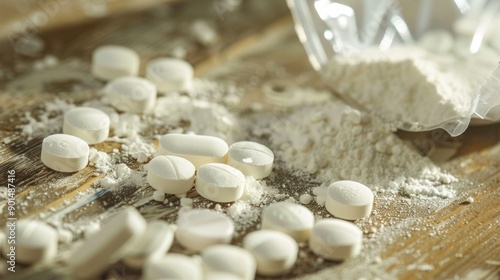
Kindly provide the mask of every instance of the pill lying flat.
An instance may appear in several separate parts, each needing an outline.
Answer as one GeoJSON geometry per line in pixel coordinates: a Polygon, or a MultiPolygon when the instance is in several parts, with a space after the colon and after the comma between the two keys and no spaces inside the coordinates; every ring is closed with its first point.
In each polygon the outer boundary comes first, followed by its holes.
{"type": "Polygon", "coordinates": [[[200,253],[203,261],[203,268],[206,273],[222,272],[237,275],[246,280],[253,280],[256,272],[256,263],[254,258],[251,253],[244,249],[233,245],[219,244],[221,245],[214,245],[207,248],[200,253]]]}
{"type": "Polygon", "coordinates": [[[172,155],[182,157],[192,162],[196,169],[202,165],[209,163],[225,163],[227,159],[228,145],[224,140],[212,136],[170,133],[165,135],[160,138],[160,144],[157,152],[161,155],[172,155]]]}
{"type": "Polygon", "coordinates": [[[355,220],[364,218],[369,216],[371,212],[374,198],[373,192],[366,186],[360,183],[352,181],[345,180],[343,181],[338,181],[331,184],[328,188],[325,206],[328,211],[335,217],[348,220],[355,220]]]}
{"type": "Polygon", "coordinates": [[[168,279],[185,280],[199,280],[203,279],[203,273],[201,265],[196,259],[185,255],[174,253],[170,253],[158,258],[148,259],[143,268],[143,279],[146,280],[168,279]]]}
{"type": "Polygon", "coordinates": [[[220,163],[211,163],[200,166],[197,172],[195,187],[198,193],[203,197],[212,201],[225,203],[235,201],[243,195],[245,183],[245,176],[238,170],[228,165],[220,163]]]}
{"type": "Polygon", "coordinates": [[[173,242],[174,234],[174,227],[166,222],[161,220],[157,220],[149,223],[144,234],[139,240],[126,254],[123,259],[124,263],[130,267],[140,269],[147,259],[160,258],[169,250],[173,242]]]}
{"type": "Polygon", "coordinates": [[[11,255],[10,246],[15,245],[15,260],[24,264],[31,264],[50,261],[54,258],[57,252],[58,235],[56,230],[43,222],[32,220],[21,220],[16,223],[16,229],[15,244],[6,244],[4,250],[7,255],[6,257],[8,261],[11,255]]]}
{"type": "Polygon", "coordinates": [[[298,246],[296,241],[288,235],[279,231],[265,230],[260,230],[249,233],[243,238],[243,247],[249,251],[255,258],[257,266],[257,273],[266,276],[274,276],[283,274],[287,272],[292,268],[296,261],[298,252],[298,246]]]}
{"type": "Polygon", "coordinates": [[[132,76],[124,76],[111,80],[106,86],[104,90],[112,106],[121,111],[135,113],[147,113],[152,110],[156,101],[157,90],[155,85],[150,81],[143,78],[132,76]]]}
{"type": "Polygon", "coordinates": [[[183,158],[175,156],[164,156],[160,155],[152,159],[149,164],[147,178],[148,183],[157,190],[170,194],[180,194],[188,192],[194,186],[195,170],[194,165],[189,161],[183,158]]]}
{"type": "Polygon", "coordinates": [[[139,240],[146,230],[146,222],[139,212],[134,207],[127,207],[108,219],[97,233],[89,236],[89,238],[85,239],[82,244],[73,250],[70,257],[67,261],[74,278],[95,279],[101,274],[114,262],[123,256],[124,253],[128,251],[127,247],[139,240]]]}
{"type": "Polygon", "coordinates": [[[324,219],[317,222],[314,227],[309,242],[309,248],[317,255],[329,260],[340,261],[357,256],[360,252],[362,243],[362,231],[356,226],[349,222],[337,219],[324,219]]]}
{"type": "Polygon", "coordinates": [[[91,73],[96,77],[103,80],[111,80],[123,76],[134,76],[138,74],[140,59],[138,54],[133,50],[122,46],[112,45],[106,45],[96,48],[92,54],[92,62],[91,73]]]}
{"type": "Polygon", "coordinates": [[[228,154],[228,164],[240,170],[245,176],[252,176],[256,179],[266,178],[271,173],[274,159],[274,154],[269,148],[259,143],[248,141],[235,142],[229,147],[228,154]]]}
{"type": "Polygon", "coordinates": [[[158,92],[163,93],[175,91],[180,92],[190,90],[192,86],[193,74],[193,67],[187,62],[183,60],[175,58],[157,58],[149,62],[146,68],[146,78],[152,81],[158,87],[158,92]]]}
{"type": "Polygon", "coordinates": [[[298,242],[305,242],[309,237],[314,224],[314,215],[310,210],[303,206],[298,204],[287,202],[277,202],[279,203],[274,203],[265,208],[262,215],[262,229],[267,229],[280,231],[289,235],[298,242]]]}
{"type": "Polygon", "coordinates": [[[84,168],[88,163],[89,152],[90,150],[88,144],[80,138],[71,135],[63,134],[54,134],[43,139],[41,154],[41,161],[48,167],[54,170],[62,172],[75,172],[84,168]]]}
{"type": "Polygon", "coordinates": [[[65,113],[64,118],[63,133],[75,136],[80,138],[89,144],[95,144],[100,143],[106,140],[109,134],[110,120],[109,116],[101,110],[87,107],[77,107],[79,108],[74,108],[65,113]]]}
{"type": "Polygon", "coordinates": [[[234,226],[232,221],[228,217],[221,213],[206,209],[191,209],[180,213],[176,223],[177,225],[177,230],[175,234],[176,241],[184,247],[195,251],[199,251],[211,245],[218,244],[223,244],[231,242],[234,231],[234,226]]]}

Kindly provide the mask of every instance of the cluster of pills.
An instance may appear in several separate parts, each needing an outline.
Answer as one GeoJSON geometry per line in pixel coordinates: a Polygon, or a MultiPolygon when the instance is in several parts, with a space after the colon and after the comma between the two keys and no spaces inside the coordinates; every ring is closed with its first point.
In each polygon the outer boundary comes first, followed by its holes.
{"type": "MultiPolygon", "coordinates": [[[[97,233],[87,236],[74,250],[67,262],[74,277],[88,279],[97,277],[120,258],[129,268],[142,269],[143,279],[254,279],[256,273],[265,276],[283,275],[293,267],[297,259],[299,243],[308,242],[311,251],[322,258],[338,261],[355,257],[361,251],[362,231],[350,222],[332,218],[315,221],[314,213],[302,205],[288,202],[278,202],[268,206],[263,210],[260,229],[244,236],[241,247],[231,245],[235,229],[232,220],[222,213],[214,210],[183,207],[179,212],[175,226],[162,221],[146,222],[136,209],[129,207],[109,218],[97,233]],[[168,252],[174,241],[183,247],[200,255],[190,256],[168,252]]],[[[217,203],[229,203],[239,200],[245,192],[246,178],[264,179],[271,174],[275,155],[267,146],[251,141],[241,141],[229,145],[222,139],[213,136],[169,133],[160,138],[156,156],[148,164],[147,181],[155,190],[153,198],[161,202],[167,194],[182,195],[194,188],[200,196],[217,203]]],[[[161,58],[151,61],[146,68],[146,79],[137,77],[140,62],[139,57],[133,50],[118,46],[104,46],[95,50],[92,57],[92,74],[98,78],[109,81],[104,89],[112,106],[121,111],[144,114],[151,111],[156,101],[157,92],[187,91],[191,88],[193,69],[188,63],[177,59],[161,58]]],[[[106,113],[94,108],[80,107],[68,111],[64,117],[63,134],[50,135],[43,140],[41,160],[49,168],[62,172],[75,172],[84,168],[88,163],[89,145],[100,143],[108,139],[110,119],[106,113]]],[[[335,217],[346,220],[362,219],[370,215],[373,203],[373,193],[364,185],[351,181],[337,181],[328,187],[325,208],[335,217]]],[[[57,231],[43,223],[24,219],[19,224],[19,244],[18,260],[27,264],[50,260],[57,252],[57,231]]]]}

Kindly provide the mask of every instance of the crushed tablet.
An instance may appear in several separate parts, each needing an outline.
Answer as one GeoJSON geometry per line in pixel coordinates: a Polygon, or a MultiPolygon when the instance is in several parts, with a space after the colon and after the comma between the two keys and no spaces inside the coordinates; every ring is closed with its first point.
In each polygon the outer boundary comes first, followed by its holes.
{"type": "Polygon", "coordinates": [[[249,233],[243,238],[243,247],[249,251],[255,258],[257,266],[257,273],[266,276],[274,276],[281,275],[289,271],[293,266],[297,260],[298,248],[297,242],[293,238],[286,234],[278,231],[268,230],[260,230],[249,233]]]}
{"type": "Polygon", "coordinates": [[[298,242],[305,242],[309,237],[314,224],[315,219],[313,213],[307,208],[301,205],[289,202],[278,202],[270,205],[264,209],[262,216],[262,229],[267,229],[280,231],[289,235],[298,242]]]}
{"type": "Polygon", "coordinates": [[[90,150],[88,144],[83,140],[75,136],[64,134],[54,134],[44,138],[42,143],[41,160],[46,166],[54,170],[62,172],[76,172],[86,167],[88,163],[89,151],[90,150]]]}
{"type": "Polygon", "coordinates": [[[147,180],[150,185],[157,190],[169,194],[181,194],[186,193],[194,186],[195,172],[195,167],[191,162],[183,158],[176,156],[166,156],[160,155],[152,159],[149,164],[147,176],[147,180]]]}
{"type": "Polygon", "coordinates": [[[136,76],[139,70],[140,60],[139,55],[133,50],[122,46],[112,45],[105,45],[94,50],[92,54],[92,62],[91,73],[96,77],[103,80],[110,80],[124,76],[136,76]]]}
{"type": "Polygon", "coordinates": [[[198,193],[205,198],[215,202],[232,202],[237,200],[244,194],[245,180],[245,176],[238,170],[228,165],[220,163],[209,163],[199,167],[196,178],[195,187],[198,193]]]}
{"type": "Polygon", "coordinates": [[[72,109],[65,113],[64,118],[63,133],[75,136],[80,138],[89,144],[95,144],[100,143],[106,140],[109,134],[110,123],[110,119],[108,115],[102,111],[94,108],[84,107],[78,107],[72,109]]]}
{"type": "Polygon", "coordinates": [[[211,163],[225,163],[227,159],[228,147],[227,143],[223,140],[219,138],[211,136],[188,134],[169,133],[161,137],[158,152],[161,155],[172,155],[182,157],[192,162],[196,169],[197,168],[204,164],[211,163]]]}
{"type": "Polygon", "coordinates": [[[229,147],[228,154],[228,164],[240,170],[245,176],[252,176],[256,179],[266,178],[271,173],[274,159],[274,154],[269,148],[259,143],[248,141],[235,142],[229,147]]]}
{"type": "Polygon", "coordinates": [[[353,181],[343,180],[345,181],[338,181],[333,183],[328,187],[325,205],[326,209],[335,217],[348,220],[355,220],[364,218],[369,216],[372,210],[374,198],[373,192],[363,184],[353,181]]]}

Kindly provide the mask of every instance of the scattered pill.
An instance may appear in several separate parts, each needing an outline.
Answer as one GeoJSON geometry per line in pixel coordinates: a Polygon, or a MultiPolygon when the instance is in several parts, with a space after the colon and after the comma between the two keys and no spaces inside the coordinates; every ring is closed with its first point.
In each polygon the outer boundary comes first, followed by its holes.
{"type": "Polygon", "coordinates": [[[114,79],[107,84],[104,91],[105,91],[112,106],[121,111],[135,113],[147,113],[152,110],[156,101],[157,90],[155,85],[150,81],[143,78],[132,76],[125,76],[114,79]]]}
{"type": "Polygon", "coordinates": [[[244,194],[245,180],[245,176],[237,169],[225,164],[219,163],[209,163],[199,167],[197,174],[195,185],[196,191],[203,197],[215,202],[232,202],[237,200],[244,194]]]}
{"type": "Polygon", "coordinates": [[[143,268],[143,279],[146,280],[168,279],[185,280],[203,280],[203,273],[201,265],[195,258],[176,253],[170,253],[158,258],[148,259],[143,268]]]}
{"type": "Polygon", "coordinates": [[[15,244],[9,243],[5,245],[6,256],[7,260],[11,258],[12,254],[14,255],[14,259],[20,263],[27,264],[31,264],[51,261],[56,256],[58,241],[58,235],[56,230],[45,223],[38,221],[25,219],[18,221],[15,226],[15,230],[16,234],[15,239],[15,244]],[[11,251],[10,246],[15,245],[15,251],[11,251]]]}
{"type": "Polygon", "coordinates": [[[149,62],[146,68],[146,78],[152,81],[158,87],[158,92],[162,93],[173,92],[171,91],[180,92],[188,91],[192,88],[193,72],[193,67],[187,62],[181,59],[173,58],[157,58],[149,62]]]}
{"type": "Polygon", "coordinates": [[[170,248],[173,242],[174,234],[174,227],[162,220],[158,220],[149,223],[144,234],[128,253],[126,255],[123,259],[124,263],[130,267],[140,269],[148,258],[161,258],[170,248]]]}
{"type": "Polygon", "coordinates": [[[303,206],[298,204],[287,202],[277,202],[279,203],[274,203],[265,208],[262,215],[262,229],[276,230],[288,234],[298,242],[306,241],[309,237],[314,224],[314,215],[310,210],[303,206]]]}
{"type": "Polygon", "coordinates": [[[231,242],[234,231],[234,226],[232,221],[228,217],[221,213],[206,209],[191,209],[184,212],[180,212],[177,221],[177,230],[175,236],[176,240],[184,247],[195,251],[200,251],[211,245],[218,244],[225,244],[231,242]]]}
{"type": "Polygon", "coordinates": [[[252,253],[255,258],[257,266],[257,273],[266,276],[274,276],[281,275],[289,271],[296,262],[298,253],[298,247],[297,243],[293,238],[286,234],[278,231],[268,230],[260,230],[249,233],[243,238],[243,247],[252,253]]]}
{"type": "Polygon", "coordinates": [[[157,190],[169,194],[182,194],[186,193],[194,186],[195,168],[191,162],[183,158],[175,156],[164,156],[160,155],[152,159],[149,164],[147,176],[147,180],[150,185],[157,190]]]}
{"type": "Polygon", "coordinates": [[[329,218],[331,219],[324,219],[317,222],[314,227],[309,242],[309,248],[317,255],[329,260],[340,261],[357,256],[360,253],[362,241],[362,233],[360,229],[352,223],[342,220],[329,218]]]}
{"type": "Polygon", "coordinates": [[[325,206],[328,211],[335,217],[348,220],[355,220],[364,218],[369,216],[371,212],[374,198],[373,192],[366,186],[360,183],[352,181],[345,180],[343,181],[338,181],[331,184],[328,188],[325,206]]]}
{"type": "Polygon", "coordinates": [[[203,261],[203,268],[206,273],[223,272],[240,276],[245,280],[253,280],[256,272],[256,262],[252,254],[245,249],[232,245],[220,244],[222,245],[214,245],[207,248],[200,253],[203,261]]]}
{"type": "Polygon", "coordinates": [[[92,54],[92,67],[91,71],[94,76],[100,79],[107,80],[112,80],[112,79],[124,76],[135,76],[138,74],[140,61],[139,55],[133,50],[122,46],[110,45],[106,45],[96,48],[92,54]]]}
{"type": "Polygon", "coordinates": [[[62,172],[75,172],[81,170],[88,164],[89,150],[90,150],[88,144],[80,138],[71,135],[63,134],[55,134],[44,138],[42,143],[41,160],[46,166],[54,170],[62,172]]]}
{"type": "Polygon", "coordinates": [[[79,108],[74,108],[65,113],[64,118],[63,133],[75,136],[80,138],[89,144],[95,144],[100,143],[106,140],[109,134],[110,123],[110,119],[108,115],[102,111],[94,108],[84,107],[77,107],[79,108]]]}
{"type": "Polygon", "coordinates": [[[205,275],[205,280],[243,280],[243,278],[242,278],[237,275],[229,273],[221,272],[211,272],[206,274],[205,275]]]}
{"type": "Polygon", "coordinates": [[[248,141],[241,141],[233,144],[229,147],[228,154],[228,164],[238,169],[246,176],[252,176],[256,179],[266,178],[271,172],[274,159],[274,154],[269,148],[259,143],[248,141]]]}
{"type": "Polygon", "coordinates": [[[172,133],[164,135],[160,139],[160,144],[158,150],[159,154],[164,155],[172,155],[182,157],[192,162],[196,169],[197,168],[204,164],[211,163],[225,163],[227,159],[228,147],[227,143],[223,140],[219,138],[211,136],[180,134],[172,133]]]}
{"type": "Polygon", "coordinates": [[[103,225],[98,233],[92,235],[84,240],[80,246],[74,248],[69,259],[67,261],[73,276],[76,278],[89,278],[96,279],[101,274],[115,261],[121,257],[127,251],[127,247],[136,242],[146,232],[146,222],[139,212],[134,207],[128,207],[111,217],[103,225]]]}

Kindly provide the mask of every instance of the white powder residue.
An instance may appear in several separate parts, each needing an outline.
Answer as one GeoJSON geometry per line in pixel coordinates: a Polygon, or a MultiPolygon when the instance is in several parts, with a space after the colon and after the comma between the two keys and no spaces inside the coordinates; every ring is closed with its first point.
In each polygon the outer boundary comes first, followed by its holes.
{"type": "Polygon", "coordinates": [[[467,115],[473,96],[479,87],[486,79],[495,66],[499,54],[484,46],[476,55],[462,54],[468,45],[456,43],[455,47],[447,53],[441,54],[434,54],[413,46],[400,46],[392,48],[386,52],[375,50],[368,50],[347,56],[335,56],[327,68],[325,76],[331,86],[342,96],[351,100],[383,119],[394,123],[399,126],[403,123],[412,125],[413,129],[432,128],[446,121],[454,119],[461,119],[467,115]]]}
{"type": "Polygon", "coordinates": [[[37,117],[33,116],[29,111],[25,113],[24,118],[27,122],[26,124],[20,126],[21,131],[21,135],[25,137],[27,141],[37,137],[45,137],[51,134],[57,133],[62,130],[63,118],[65,112],[75,107],[75,105],[59,99],[54,99],[53,101],[45,103],[42,111],[37,117]]]}
{"type": "MultiPolygon", "coordinates": [[[[326,183],[339,180],[352,180],[360,182],[368,186],[373,190],[391,191],[393,192],[402,191],[408,195],[421,195],[435,197],[449,198],[454,196],[454,191],[449,185],[457,179],[443,171],[429,159],[420,155],[412,145],[399,139],[393,132],[389,131],[381,120],[351,108],[338,101],[334,101],[325,104],[307,107],[296,111],[283,119],[277,120],[271,123],[271,138],[275,153],[279,155],[287,167],[296,170],[299,174],[304,171],[313,174],[326,183]]],[[[321,197],[325,194],[317,189],[314,194],[321,197]]],[[[324,198],[317,198],[317,204],[324,204],[324,198]]]]}

